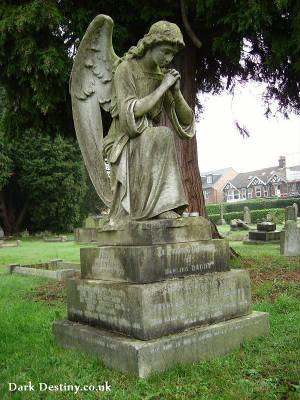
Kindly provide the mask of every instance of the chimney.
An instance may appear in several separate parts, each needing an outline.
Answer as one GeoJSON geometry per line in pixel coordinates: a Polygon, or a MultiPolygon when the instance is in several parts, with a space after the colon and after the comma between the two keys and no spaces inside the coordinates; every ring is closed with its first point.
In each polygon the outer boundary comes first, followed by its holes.
{"type": "Polygon", "coordinates": [[[286,166],[286,161],[285,156],[280,156],[279,161],[279,168],[285,168],[286,166]]]}

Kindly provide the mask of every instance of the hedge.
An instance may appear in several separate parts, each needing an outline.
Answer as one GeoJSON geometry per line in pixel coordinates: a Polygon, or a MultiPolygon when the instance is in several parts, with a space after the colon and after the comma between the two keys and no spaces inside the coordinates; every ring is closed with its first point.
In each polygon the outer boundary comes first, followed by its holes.
{"type": "Polygon", "coordinates": [[[290,198],[288,199],[263,199],[237,202],[235,203],[226,203],[224,209],[223,207],[225,213],[232,212],[243,211],[246,206],[251,210],[259,210],[276,208],[285,208],[295,203],[300,206],[300,198],[290,198]]]}
{"type": "MultiPolygon", "coordinates": [[[[206,204],[206,209],[209,216],[210,216],[214,214],[219,214],[220,212],[220,204],[208,204],[207,206],[206,204]]],[[[225,213],[225,206],[223,203],[223,209],[225,213]]]]}
{"type": "MultiPolygon", "coordinates": [[[[251,210],[259,210],[270,209],[277,208],[275,209],[285,208],[292,205],[295,202],[298,206],[298,210],[300,207],[300,198],[290,198],[288,199],[257,199],[246,201],[242,201],[230,203],[223,203],[223,212],[226,213],[238,212],[242,212],[246,206],[251,210]]],[[[208,214],[210,218],[214,215],[219,215],[220,209],[219,210],[220,204],[208,204],[206,207],[208,214]]]]}
{"type": "MultiPolygon", "coordinates": [[[[261,220],[265,219],[268,213],[273,213],[280,222],[284,221],[284,217],[285,211],[283,208],[273,208],[269,209],[257,210],[252,210],[250,211],[251,217],[251,223],[255,223],[258,221],[256,220],[261,220]]],[[[243,220],[243,212],[231,212],[227,213],[224,213],[224,218],[227,224],[230,224],[230,221],[234,219],[239,219],[243,220]]],[[[220,218],[220,214],[212,214],[214,215],[209,215],[210,220],[216,224],[218,224],[218,222],[220,218]]]]}

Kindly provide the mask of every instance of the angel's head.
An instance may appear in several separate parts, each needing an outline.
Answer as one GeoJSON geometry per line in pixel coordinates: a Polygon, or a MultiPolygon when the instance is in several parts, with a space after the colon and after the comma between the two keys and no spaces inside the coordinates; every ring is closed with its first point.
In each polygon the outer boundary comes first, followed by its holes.
{"type": "Polygon", "coordinates": [[[176,53],[185,46],[182,34],[179,28],[176,24],[165,21],[160,21],[152,25],[148,33],[139,41],[135,47],[131,47],[127,53],[125,54],[124,59],[139,58],[143,57],[148,50],[157,46],[168,47],[174,54],[176,53]]]}

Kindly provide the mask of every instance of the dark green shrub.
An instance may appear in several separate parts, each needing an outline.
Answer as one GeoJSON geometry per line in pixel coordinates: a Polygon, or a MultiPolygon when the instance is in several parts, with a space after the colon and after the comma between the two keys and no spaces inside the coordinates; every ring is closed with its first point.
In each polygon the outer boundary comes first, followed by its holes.
{"type": "Polygon", "coordinates": [[[247,201],[243,201],[231,203],[226,203],[224,207],[224,212],[234,212],[243,211],[246,205],[250,210],[259,210],[277,208],[284,208],[291,205],[295,202],[300,207],[300,199],[298,198],[278,199],[256,199],[247,201]]]}

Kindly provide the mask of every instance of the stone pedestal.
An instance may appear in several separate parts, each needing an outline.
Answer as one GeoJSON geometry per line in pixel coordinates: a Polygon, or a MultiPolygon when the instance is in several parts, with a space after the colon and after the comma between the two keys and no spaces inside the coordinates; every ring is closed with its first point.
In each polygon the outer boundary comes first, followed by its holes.
{"type": "Polygon", "coordinates": [[[212,240],[209,222],[201,217],[192,217],[173,220],[163,220],[144,222],[132,222],[121,228],[107,227],[97,231],[98,247],[81,249],[81,279],[70,279],[67,283],[68,311],[68,321],[56,321],[52,327],[58,344],[68,347],[79,347],[86,351],[98,354],[109,365],[121,371],[137,374],[141,377],[147,377],[151,372],[161,371],[178,363],[192,362],[225,353],[238,346],[244,339],[268,332],[268,315],[264,313],[251,313],[251,302],[250,279],[247,271],[239,270],[230,271],[228,243],[224,240],[212,240]]]}
{"type": "Polygon", "coordinates": [[[276,224],[272,222],[258,222],[257,225],[257,229],[255,230],[251,230],[248,235],[248,237],[244,242],[244,243],[249,244],[253,243],[254,244],[275,243],[279,243],[280,242],[280,238],[281,232],[276,230],[276,224]]]}

